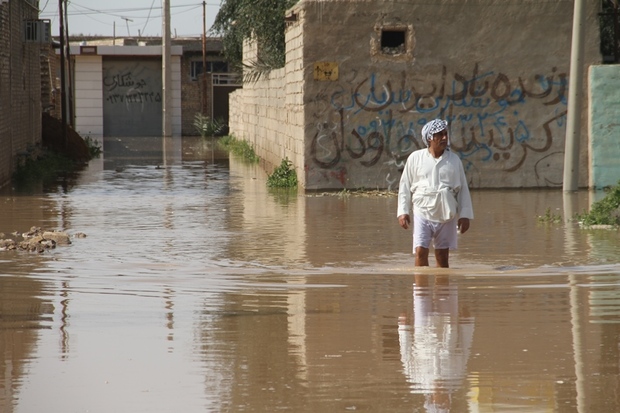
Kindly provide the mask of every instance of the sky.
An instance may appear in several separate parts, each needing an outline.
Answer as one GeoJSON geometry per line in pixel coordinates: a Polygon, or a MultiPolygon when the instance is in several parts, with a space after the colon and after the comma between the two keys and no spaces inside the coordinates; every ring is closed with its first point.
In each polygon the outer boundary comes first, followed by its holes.
{"type": "MultiPolygon", "coordinates": [[[[122,37],[155,36],[161,36],[162,30],[162,0],[68,0],[67,14],[69,35],[98,35],[122,37]]],[[[171,20],[171,36],[201,36],[203,29],[203,11],[202,0],[170,0],[171,20]]],[[[59,33],[59,0],[39,0],[39,7],[41,8],[40,19],[51,19],[52,33],[56,37],[59,33]]],[[[220,0],[206,0],[207,32],[211,27],[220,6],[220,0]]]]}

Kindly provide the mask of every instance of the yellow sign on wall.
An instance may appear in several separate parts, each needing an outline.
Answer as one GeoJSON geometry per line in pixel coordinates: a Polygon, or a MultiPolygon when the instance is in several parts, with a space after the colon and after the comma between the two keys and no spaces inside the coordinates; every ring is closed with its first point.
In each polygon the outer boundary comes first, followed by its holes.
{"type": "Polygon", "coordinates": [[[325,81],[334,81],[338,80],[338,64],[335,62],[315,62],[314,67],[314,80],[325,81]]]}

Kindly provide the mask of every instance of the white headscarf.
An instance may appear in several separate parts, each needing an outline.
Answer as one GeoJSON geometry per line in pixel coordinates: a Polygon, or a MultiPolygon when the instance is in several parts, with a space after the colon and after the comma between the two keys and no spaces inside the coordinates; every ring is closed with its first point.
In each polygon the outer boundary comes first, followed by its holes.
{"type": "Polygon", "coordinates": [[[441,132],[447,128],[447,122],[443,120],[439,119],[434,119],[425,124],[421,131],[423,143],[424,142],[428,148],[429,144],[430,146],[430,141],[435,133],[441,132]]]}

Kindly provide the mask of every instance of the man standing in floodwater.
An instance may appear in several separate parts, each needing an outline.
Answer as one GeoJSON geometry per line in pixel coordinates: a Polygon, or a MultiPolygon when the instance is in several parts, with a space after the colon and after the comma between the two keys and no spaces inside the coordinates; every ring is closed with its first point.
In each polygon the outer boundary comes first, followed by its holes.
{"type": "Polygon", "coordinates": [[[408,229],[411,222],[411,211],[413,206],[413,248],[416,266],[428,266],[429,249],[432,240],[435,253],[437,267],[449,267],[449,250],[457,248],[457,232],[464,233],[469,229],[470,221],[473,217],[473,207],[463,166],[459,157],[450,150],[448,133],[446,120],[436,119],[427,123],[422,130],[422,139],[427,147],[413,152],[408,158],[400,180],[397,217],[401,228],[408,229]]]}

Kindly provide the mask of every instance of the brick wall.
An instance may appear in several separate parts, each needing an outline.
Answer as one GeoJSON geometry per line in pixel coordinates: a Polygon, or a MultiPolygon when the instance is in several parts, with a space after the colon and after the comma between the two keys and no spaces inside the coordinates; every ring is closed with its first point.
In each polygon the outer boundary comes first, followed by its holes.
{"type": "MultiPolygon", "coordinates": [[[[191,79],[191,61],[199,55],[184,54],[181,63],[181,97],[182,107],[182,135],[189,136],[198,134],[193,125],[195,115],[202,112],[203,75],[196,80],[191,79]]],[[[207,96],[206,114],[209,115],[212,113],[212,105],[211,86],[212,78],[210,73],[208,73],[206,86],[207,96]]]]}
{"type": "Polygon", "coordinates": [[[0,5],[0,186],[7,184],[17,164],[17,157],[25,154],[30,150],[41,145],[41,75],[40,56],[41,46],[37,43],[22,43],[22,22],[26,19],[38,19],[38,10],[26,1],[22,0],[16,0],[0,5]]]}

